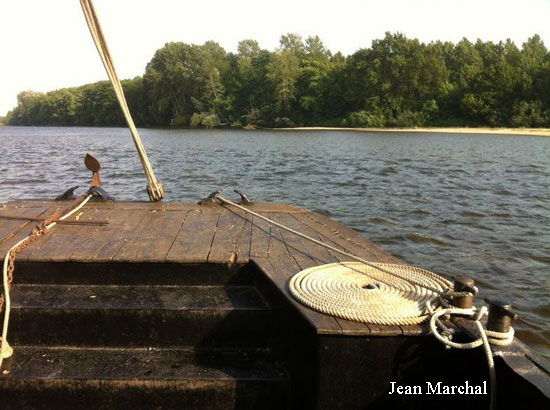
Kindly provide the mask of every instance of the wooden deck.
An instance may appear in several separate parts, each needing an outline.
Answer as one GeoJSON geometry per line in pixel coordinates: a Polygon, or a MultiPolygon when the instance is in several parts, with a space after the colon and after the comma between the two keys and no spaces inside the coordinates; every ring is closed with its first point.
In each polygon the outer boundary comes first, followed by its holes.
{"type": "MultiPolygon", "coordinates": [[[[48,234],[38,239],[19,254],[17,260],[59,262],[164,262],[187,263],[255,263],[284,294],[320,334],[349,335],[417,335],[426,333],[425,326],[379,326],[349,321],[318,313],[294,301],[288,291],[288,281],[292,275],[309,267],[348,259],[269,224],[239,210],[220,206],[201,206],[192,203],[106,202],[90,202],[78,213],[68,220],[97,221],[109,221],[105,226],[58,225],[48,234]]],[[[251,206],[254,211],[329,244],[371,261],[401,263],[355,231],[320,214],[292,206],[266,203],[258,203],[251,206]]],[[[0,215],[5,214],[30,217],[49,215],[67,204],[53,201],[23,200],[0,205],[0,215]]],[[[29,233],[35,222],[0,219],[0,251],[2,255],[14,244],[29,233]]]]}

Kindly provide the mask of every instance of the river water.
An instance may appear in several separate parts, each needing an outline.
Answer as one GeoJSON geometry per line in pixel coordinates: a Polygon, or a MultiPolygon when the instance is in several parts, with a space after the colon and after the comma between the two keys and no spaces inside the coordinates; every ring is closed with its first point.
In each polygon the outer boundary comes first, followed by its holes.
{"type": "MultiPolygon", "coordinates": [[[[234,188],[240,189],[259,201],[273,201],[298,205],[320,212],[353,228],[408,263],[432,270],[446,276],[471,276],[476,280],[483,296],[498,296],[511,300],[521,319],[514,324],[517,336],[546,357],[550,357],[550,138],[504,135],[402,133],[383,132],[376,133],[317,131],[240,131],[148,130],[140,131],[155,172],[164,184],[169,201],[195,201],[222,187],[230,197],[234,188]]],[[[101,160],[103,184],[106,190],[118,199],[147,200],[145,179],[128,130],[120,128],[66,128],[0,127],[0,202],[22,198],[53,198],[70,186],[89,184],[90,174],[83,166],[84,155],[89,152],[101,160]]]]}

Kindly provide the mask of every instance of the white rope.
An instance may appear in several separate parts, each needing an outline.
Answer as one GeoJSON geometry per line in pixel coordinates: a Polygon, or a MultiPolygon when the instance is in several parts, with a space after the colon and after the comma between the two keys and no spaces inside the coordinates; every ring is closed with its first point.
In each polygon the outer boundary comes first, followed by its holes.
{"type": "Polygon", "coordinates": [[[442,290],[439,283],[424,277],[421,271],[416,268],[405,265],[373,263],[369,266],[359,262],[342,262],[313,267],[302,271],[293,276],[289,283],[290,293],[301,303],[320,312],[349,320],[380,325],[412,325],[421,323],[428,318],[427,302],[438,298],[438,294],[413,284],[411,279],[442,290]],[[385,272],[400,272],[399,277],[385,272]]]}
{"type": "Polygon", "coordinates": [[[98,19],[93,4],[91,0],[80,0],[81,5],[91,34],[108,76],[114,89],[117,98],[129,128],[148,182],[147,190],[151,201],[160,201],[165,197],[165,193],[162,184],[157,180],[134,122],[127,104],[122,86],[118,76],[98,19]]]}
{"type": "Polygon", "coordinates": [[[513,327],[510,327],[510,330],[507,332],[497,332],[488,330],[484,330],[487,336],[490,344],[498,346],[506,346],[510,345],[513,341],[515,331],[513,327]]]}
{"type": "Polygon", "coordinates": [[[486,330],[481,323],[481,318],[487,313],[487,309],[484,305],[479,311],[475,306],[468,309],[454,308],[441,309],[435,313],[429,301],[427,305],[432,314],[430,321],[430,329],[433,335],[441,342],[450,348],[465,349],[471,349],[482,345],[486,356],[489,371],[491,388],[490,409],[494,408],[496,401],[496,374],[493,357],[490,345],[503,346],[509,345],[513,342],[514,332],[513,326],[508,332],[498,332],[486,330]],[[440,316],[455,315],[469,316],[473,317],[479,334],[479,338],[473,341],[466,343],[458,343],[451,341],[452,335],[445,326],[439,319],[440,316]],[[441,334],[438,330],[438,326],[445,330],[441,334]]]}
{"type": "MultiPolygon", "coordinates": [[[[9,289],[9,285],[8,270],[10,255],[13,250],[17,248],[28,239],[32,235],[29,235],[18,242],[8,250],[5,256],[3,266],[3,286],[5,301],[4,317],[1,341],[0,354],[0,370],[3,362],[3,359],[8,358],[13,354],[13,350],[7,340],[7,336],[9,324],[9,320],[11,311],[11,301],[9,289]]],[[[59,218],[59,220],[64,220],[80,210],[92,197],[92,195],[88,195],[79,205],[69,212],[59,218]]],[[[47,231],[56,225],[56,222],[52,222],[46,226],[47,231]]]]}
{"type": "Polygon", "coordinates": [[[513,327],[508,333],[502,333],[485,330],[480,320],[487,312],[487,308],[484,306],[479,310],[474,307],[468,309],[452,308],[442,309],[432,314],[429,324],[432,334],[442,343],[449,348],[464,349],[472,349],[483,345],[489,371],[491,396],[490,397],[490,409],[493,410],[496,400],[496,374],[493,357],[490,344],[503,345],[512,343],[513,337],[513,327]],[[479,338],[473,341],[465,343],[458,343],[451,340],[452,334],[445,336],[439,332],[438,326],[443,326],[439,320],[440,317],[445,315],[457,315],[473,317],[479,334],[479,338]]]}

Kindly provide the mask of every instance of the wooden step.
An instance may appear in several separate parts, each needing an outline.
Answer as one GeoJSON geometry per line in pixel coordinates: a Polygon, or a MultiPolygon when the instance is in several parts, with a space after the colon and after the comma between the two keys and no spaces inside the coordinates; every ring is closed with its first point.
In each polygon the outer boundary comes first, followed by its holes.
{"type": "Polygon", "coordinates": [[[12,287],[12,309],[10,327],[10,340],[17,344],[46,345],[111,346],[230,346],[266,346],[270,340],[276,313],[253,286],[142,286],[90,285],[27,285],[19,284],[12,287]]]}
{"type": "Polygon", "coordinates": [[[16,346],[13,357],[5,361],[6,374],[0,376],[2,385],[2,409],[24,410],[125,409],[206,409],[211,410],[234,409],[288,409],[289,383],[287,374],[275,366],[264,351],[162,349],[78,348],[31,346],[16,346]]]}
{"type": "Polygon", "coordinates": [[[29,284],[78,284],[101,285],[186,285],[190,286],[207,285],[211,286],[222,285],[240,285],[250,283],[258,272],[252,272],[249,266],[240,264],[231,265],[220,263],[182,263],[114,262],[50,262],[45,261],[37,262],[17,261],[14,283],[29,284]]]}

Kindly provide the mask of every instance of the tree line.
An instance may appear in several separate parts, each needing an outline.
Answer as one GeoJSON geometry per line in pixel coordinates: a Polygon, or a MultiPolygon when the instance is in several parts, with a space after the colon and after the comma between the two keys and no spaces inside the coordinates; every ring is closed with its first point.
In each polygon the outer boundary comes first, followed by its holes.
{"type": "MultiPolygon", "coordinates": [[[[427,44],[398,33],[386,33],[384,38],[373,41],[370,48],[361,49],[349,56],[330,52],[316,35],[304,40],[297,34],[282,35],[278,49],[270,51],[261,48],[255,40],[242,40],[236,53],[227,53],[218,43],[210,41],[200,45],[171,42],[155,52],[143,75],[122,83],[131,111],[138,126],[242,127],[247,125],[273,127],[306,126],[379,127],[445,126],[550,127],[550,54],[538,34],[530,38],[520,48],[509,40],[497,43],[478,40],[474,43],[465,38],[457,43],[436,41],[427,44]]],[[[109,82],[104,81],[73,88],[67,88],[44,93],[25,91],[18,94],[18,105],[7,114],[6,124],[13,125],[124,126],[125,122],[109,82]]]]}

